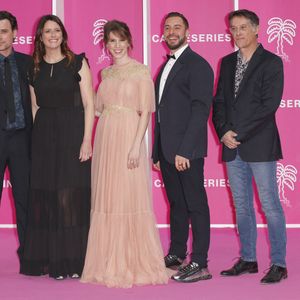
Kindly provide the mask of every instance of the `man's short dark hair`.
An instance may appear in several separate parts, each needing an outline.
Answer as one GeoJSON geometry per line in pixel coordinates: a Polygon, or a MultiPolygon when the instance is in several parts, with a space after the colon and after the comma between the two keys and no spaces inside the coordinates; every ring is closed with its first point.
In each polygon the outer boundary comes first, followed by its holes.
{"type": "Polygon", "coordinates": [[[252,11],[244,9],[240,9],[242,10],[238,10],[230,12],[229,17],[228,15],[229,24],[233,18],[236,17],[244,17],[249,20],[253,24],[251,25],[258,26],[259,24],[259,17],[252,11]]]}
{"type": "Polygon", "coordinates": [[[16,17],[9,12],[7,11],[0,11],[0,20],[6,20],[6,19],[10,22],[12,30],[13,31],[18,29],[18,26],[16,17]]]}
{"type": "Polygon", "coordinates": [[[189,24],[187,18],[182,14],[178,12],[171,12],[169,13],[165,16],[165,22],[168,18],[175,17],[180,17],[182,20],[187,30],[189,28],[189,24]]]}

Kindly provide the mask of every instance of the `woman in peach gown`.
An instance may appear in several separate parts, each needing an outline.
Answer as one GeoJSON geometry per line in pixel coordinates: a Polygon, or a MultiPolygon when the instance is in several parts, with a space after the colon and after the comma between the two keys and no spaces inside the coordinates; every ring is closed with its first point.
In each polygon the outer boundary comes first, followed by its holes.
{"type": "Polygon", "coordinates": [[[92,200],[91,221],[86,259],[81,281],[99,283],[111,287],[129,287],[133,285],[164,284],[168,282],[168,277],[163,258],[163,254],[153,212],[150,191],[149,163],[144,142],[144,137],[151,113],[154,109],[154,88],[148,68],[129,57],[128,51],[132,46],[132,41],[129,29],[125,23],[115,20],[107,23],[104,28],[104,41],[113,59],[113,65],[102,71],[102,81],[98,91],[96,103],[96,110],[101,114],[97,126],[94,144],[94,151],[92,163],[92,200]]]}

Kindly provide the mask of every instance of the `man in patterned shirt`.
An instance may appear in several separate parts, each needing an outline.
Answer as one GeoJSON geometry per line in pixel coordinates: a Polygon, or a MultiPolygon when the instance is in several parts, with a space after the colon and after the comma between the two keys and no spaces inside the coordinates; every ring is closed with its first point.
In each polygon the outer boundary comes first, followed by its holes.
{"type": "Polygon", "coordinates": [[[259,19],[255,13],[247,10],[239,10],[229,13],[230,31],[238,50],[222,59],[217,91],[213,107],[213,120],[216,131],[223,145],[222,159],[226,162],[227,171],[236,211],[236,217],[241,247],[241,257],[233,267],[220,273],[224,276],[235,276],[246,273],[257,273],[256,243],[257,235],[255,214],[253,203],[252,177],[254,177],[259,195],[261,204],[267,220],[271,251],[271,267],[265,276],[260,281],[265,284],[278,282],[287,277],[286,260],[286,227],[284,214],[279,199],[276,177],[276,161],[282,158],[281,144],[275,118],[275,114],[280,104],[283,90],[283,64],[279,57],[264,49],[262,45],[258,43],[259,19]]]}

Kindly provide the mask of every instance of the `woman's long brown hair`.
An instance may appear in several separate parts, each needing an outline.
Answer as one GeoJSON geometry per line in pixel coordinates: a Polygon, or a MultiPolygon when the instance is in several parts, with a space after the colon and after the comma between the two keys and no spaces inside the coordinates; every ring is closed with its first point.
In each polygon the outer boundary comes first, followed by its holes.
{"type": "Polygon", "coordinates": [[[35,36],[34,47],[33,57],[34,65],[34,75],[36,75],[39,70],[39,64],[42,60],[45,54],[45,47],[43,42],[42,41],[42,35],[44,26],[47,21],[52,21],[58,24],[62,32],[62,36],[61,51],[64,56],[66,56],[68,65],[74,61],[74,54],[70,49],[67,43],[68,39],[68,35],[64,26],[62,22],[57,16],[53,15],[46,15],[42,16],[38,23],[38,24],[35,36]]]}

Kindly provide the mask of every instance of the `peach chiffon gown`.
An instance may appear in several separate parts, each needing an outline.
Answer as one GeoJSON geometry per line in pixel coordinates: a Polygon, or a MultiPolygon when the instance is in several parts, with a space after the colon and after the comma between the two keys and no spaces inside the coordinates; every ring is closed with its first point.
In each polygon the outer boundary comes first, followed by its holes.
{"type": "Polygon", "coordinates": [[[164,284],[168,282],[168,275],[164,265],[163,254],[153,212],[149,183],[150,181],[149,162],[144,141],[141,146],[139,167],[135,169],[127,169],[127,162],[128,154],[133,143],[139,122],[139,112],[144,111],[152,112],[154,108],[154,88],[148,68],[132,59],[127,65],[118,66],[114,65],[102,70],[102,81],[98,91],[95,109],[101,113],[97,126],[95,137],[92,165],[92,197],[91,220],[85,264],[81,280],[83,282],[90,282],[103,284],[109,287],[129,287],[133,285],[164,284]]]}

